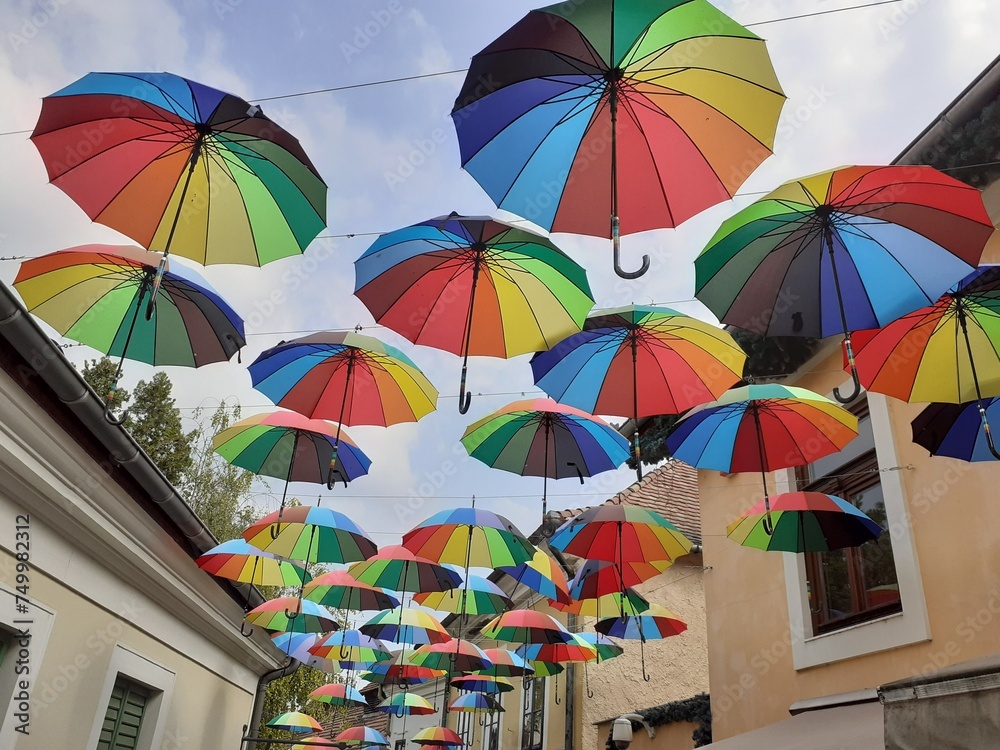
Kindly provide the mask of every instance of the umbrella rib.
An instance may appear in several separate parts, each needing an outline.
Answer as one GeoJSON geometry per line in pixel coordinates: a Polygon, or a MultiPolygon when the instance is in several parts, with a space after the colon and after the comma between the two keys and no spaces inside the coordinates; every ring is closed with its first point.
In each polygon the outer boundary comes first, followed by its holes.
{"type": "MultiPolygon", "coordinates": [[[[649,159],[649,163],[653,164],[663,203],[671,224],[674,225],[674,214],[669,201],[660,171],[656,166],[649,139],[634,109],[634,104],[629,96],[622,96],[619,101],[641,135],[640,141],[644,146],[649,159]]],[[[690,141],[711,171],[718,177],[714,167],[705,159],[704,155],[691,138],[685,132],[685,137],[690,141]]]]}
{"type": "MultiPolygon", "coordinates": [[[[434,299],[434,303],[430,306],[432,310],[437,306],[447,289],[461,274],[465,272],[472,260],[459,260],[455,268],[447,282],[441,285],[441,290],[434,299]]],[[[417,343],[422,336],[426,327],[430,321],[431,316],[429,312],[420,325],[413,337],[414,343],[417,343]]],[[[447,261],[437,267],[442,268],[447,266],[447,261]]],[[[405,292],[397,297],[396,302],[404,296],[405,292]]],[[[462,253],[463,256],[469,255],[467,250],[462,253]]],[[[405,290],[408,292],[412,285],[405,290]]]]}

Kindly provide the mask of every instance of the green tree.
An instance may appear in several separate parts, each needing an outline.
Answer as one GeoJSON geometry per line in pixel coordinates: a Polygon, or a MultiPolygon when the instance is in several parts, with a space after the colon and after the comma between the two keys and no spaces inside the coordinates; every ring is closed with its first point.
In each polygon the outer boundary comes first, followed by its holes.
{"type": "Polygon", "coordinates": [[[309,694],[324,684],[342,681],[339,675],[331,675],[309,666],[302,666],[297,671],[286,677],[275,680],[269,684],[265,696],[259,737],[271,739],[295,739],[293,734],[283,730],[277,730],[266,726],[266,722],[283,713],[291,711],[302,711],[326,726],[332,719],[335,725],[338,718],[342,721],[346,714],[346,707],[334,706],[308,698],[309,694]]]}
{"type": "MultiPolygon", "coordinates": [[[[102,399],[106,399],[115,381],[115,375],[118,364],[107,355],[102,358],[84,362],[84,366],[81,373],[85,379],[102,399]]],[[[120,387],[115,390],[111,400],[111,412],[118,414],[127,404],[131,398],[131,394],[125,389],[120,387]]]]}
{"type": "Polygon", "coordinates": [[[180,414],[172,394],[172,384],[165,372],[157,372],[150,381],[140,381],[133,391],[131,404],[128,408],[123,423],[129,431],[171,483],[178,487],[192,463],[192,444],[195,434],[184,432],[180,414]]]}
{"type": "Polygon", "coordinates": [[[223,403],[209,414],[202,407],[195,410],[193,417],[198,426],[191,434],[191,461],[177,486],[192,508],[221,542],[238,537],[260,514],[252,502],[252,488],[254,477],[252,473],[229,463],[214,451],[213,437],[240,419],[241,408],[223,403]]]}

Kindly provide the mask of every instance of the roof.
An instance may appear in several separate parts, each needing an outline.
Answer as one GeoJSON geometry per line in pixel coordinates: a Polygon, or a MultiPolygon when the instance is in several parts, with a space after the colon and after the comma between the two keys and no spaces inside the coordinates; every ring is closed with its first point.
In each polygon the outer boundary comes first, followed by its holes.
{"type": "Polygon", "coordinates": [[[320,737],[332,739],[338,734],[349,727],[366,726],[388,736],[390,715],[386,712],[376,710],[376,706],[382,701],[384,692],[378,683],[369,683],[358,690],[367,701],[368,705],[363,707],[354,705],[350,706],[345,712],[336,714],[330,722],[325,722],[322,730],[315,735],[320,737]]]}
{"type": "MultiPolygon", "coordinates": [[[[642,478],[601,504],[633,505],[655,511],[669,520],[695,544],[701,544],[702,538],[697,470],[678,460],[672,459],[647,474],[642,478]]],[[[582,513],[586,508],[575,508],[551,513],[564,522],[582,513]]]]}
{"type": "Polygon", "coordinates": [[[884,750],[883,706],[877,700],[827,708],[802,713],[782,721],[705,746],[722,750],[797,750],[806,746],[813,750],[884,750]]]}

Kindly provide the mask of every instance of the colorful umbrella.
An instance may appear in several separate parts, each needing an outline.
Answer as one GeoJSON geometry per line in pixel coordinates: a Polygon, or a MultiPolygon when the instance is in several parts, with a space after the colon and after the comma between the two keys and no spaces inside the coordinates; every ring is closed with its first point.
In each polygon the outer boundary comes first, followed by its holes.
{"type": "Polygon", "coordinates": [[[50,181],[75,200],[91,219],[118,230],[145,247],[183,255],[201,263],[239,263],[257,266],[302,252],[326,224],[326,186],[297,140],[255,106],[240,98],[169,73],[91,73],[43,100],[39,119],[31,138],[44,160],[50,181]]]}
{"type": "Polygon", "coordinates": [[[489,695],[477,692],[468,692],[458,696],[449,703],[447,708],[449,712],[490,712],[495,713],[504,712],[505,710],[496,699],[489,695]]]}
{"type": "Polygon", "coordinates": [[[249,367],[253,386],[276,404],[314,419],[333,419],[338,424],[330,468],[335,469],[341,426],[370,425],[387,426],[403,422],[414,422],[435,409],[438,392],[411,360],[402,352],[373,338],[352,332],[320,332],[282,343],[262,353],[249,367]]]}
{"type": "Polygon", "coordinates": [[[556,676],[565,670],[565,666],[562,664],[540,661],[529,662],[533,670],[532,678],[543,678],[556,676]]]}
{"type": "Polygon", "coordinates": [[[517,643],[565,643],[572,640],[571,635],[562,624],[550,615],[532,610],[520,609],[506,612],[491,620],[482,630],[482,635],[487,639],[517,643]]]}
{"type": "Polygon", "coordinates": [[[473,506],[440,511],[413,528],[403,536],[403,546],[414,553],[438,562],[473,567],[493,568],[516,565],[531,560],[537,550],[507,518],[492,512],[475,508],[473,499],[473,506]]]}
{"type": "Polygon", "coordinates": [[[645,672],[644,645],[647,640],[664,638],[680,634],[687,628],[686,624],[666,608],[652,603],[645,612],[600,620],[595,625],[595,630],[606,636],[640,640],[640,649],[643,679],[647,682],[652,678],[645,672]]]}
{"type": "Polygon", "coordinates": [[[857,417],[828,399],[805,389],[774,384],[747,386],[731,390],[715,402],[694,409],[680,420],[666,440],[667,446],[673,456],[696,468],[711,469],[728,473],[761,472],[765,507],[765,529],[771,526],[766,473],[780,469],[807,465],[823,457],[840,451],[857,436],[857,417]]]}
{"type": "Polygon", "coordinates": [[[415,715],[420,716],[433,714],[437,711],[427,699],[417,694],[406,691],[401,691],[384,700],[377,706],[377,710],[399,717],[407,715],[415,715]]]}
{"type": "MultiPolygon", "coordinates": [[[[601,618],[623,613],[639,613],[649,608],[649,602],[633,589],[627,587],[597,597],[574,601],[568,605],[553,603],[554,608],[567,613],[581,616],[601,618]]],[[[559,661],[556,659],[550,659],[543,657],[536,657],[548,661],[559,661]]]]}
{"type": "Polygon", "coordinates": [[[620,593],[623,587],[632,587],[644,582],[660,574],[672,564],[672,560],[662,561],[654,561],[638,560],[624,561],[620,567],[611,562],[600,560],[585,560],[570,583],[570,596],[575,600],[591,599],[611,593],[620,593]]]}
{"type": "Polygon", "coordinates": [[[294,412],[276,411],[259,414],[239,421],[214,436],[213,443],[214,450],[232,464],[248,470],[258,475],[285,479],[285,485],[281,505],[283,510],[289,482],[332,483],[336,477],[346,483],[368,473],[371,461],[338,426],[324,420],[310,419],[294,412]]]}
{"type": "Polygon", "coordinates": [[[879,331],[862,331],[857,336],[858,350],[855,362],[861,382],[870,390],[908,401],[934,401],[956,403],[976,400],[987,448],[994,457],[1000,459],[1000,454],[995,447],[983,398],[1000,395],[1000,267],[985,265],[961,280],[931,306],[921,308],[900,318],[879,331]]]}
{"type": "Polygon", "coordinates": [[[420,745],[434,745],[456,747],[461,746],[465,744],[461,737],[455,731],[445,727],[436,726],[423,729],[414,734],[410,741],[420,745]]]}
{"type": "Polygon", "coordinates": [[[350,662],[352,670],[356,666],[373,664],[391,658],[392,654],[382,641],[364,634],[357,630],[341,630],[324,636],[308,649],[309,653],[319,657],[329,659],[343,663],[350,662]]]}
{"type": "Polygon", "coordinates": [[[494,664],[490,668],[477,671],[487,675],[498,677],[517,677],[531,674],[533,670],[524,658],[513,651],[500,648],[488,648],[483,650],[487,658],[494,664]]]}
{"type": "Polygon", "coordinates": [[[430,614],[421,610],[401,607],[379,612],[358,628],[361,632],[372,637],[398,643],[423,644],[443,643],[451,640],[451,636],[443,625],[430,614]]]}
{"type": "Polygon", "coordinates": [[[349,728],[339,733],[333,740],[334,743],[340,743],[348,745],[374,745],[387,746],[390,744],[387,738],[381,733],[371,728],[363,726],[349,728]]]}
{"type": "Polygon", "coordinates": [[[514,685],[506,678],[478,674],[474,675],[457,677],[450,681],[450,685],[458,690],[491,694],[499,694],[514,691],[514,685]]]}
{"type": "Polygon", "coordinates": [[[542,550],[537,550],[530,561],[514,566],[504,566],[497,569],[515,579],[515,588],[511,595],[512,600],[516,591],[516,586],[520,584],[552,600],[568,603],[570,599],[566,574],[555,560],[542,550]]]}
{"type": "Polygon", "coordinates": [[[693,544],[669,521],[654,511],[636,506],[613,504],[603,504],[589,508],[565,522],[550,539],[550,546],[583,559],[608,561],[618,565],[633,561],[668,561],[689,553],[693,544]]]}
{"type": "Polygon", "coordinates": [[[494,665],[484,651],[477,646],[465,640],[453,639],[447,642],[439,644],[431,644],[419,646],[413,653],[411,661],[414,665],[423,666],[455,672],[470,672],[490,669],[494,665]]]}
{"type": "Polygon", "coordinates": [[[376,554],[377,547],[365,531],[343,514],[328,508],[298,506],[270,513],[253,524],[243,532],[243,538],[254,546],[284,558],[309,562],[341,563],[365,560],[376,554]]]}
{"type": "Polygon", "coordinates": [[[309,694],[309,698],[315,700],[332,705],[353,707],[358,706],[364,707],[368,704],[364,697],[356,688],[340,683],[329,683],[321,686],[309,694]]]}
{"type": "Polygon", "coordinates": [[[458,409],[464,414],[468,410],[472,396],[466,392],[468,356],[512,357],[549,348],[570,334],[578,331],[594,302],[585,271],[546,238],[524,229],[489,217],[467,217],[453,213],[382,235],[356,262],[356,294],[377,320],[417,344],[431,346],[463,357],[458,409]]]}
{"type": "Polygon", "coordinates": [[[164,271],[162,281],[154,292],[154,276],[164,256],[131,246],[105,245],[84,245],[23,261],[13,282],[29,311],[43,319],[62,335],[120,359],[108,398],[109,404],[126,358],[157,366],[173,365],[195,367],[229,360],[246,343],[242,319],[198,273],[177,263],[164,271]],[[151,313],[140,316],[140,309],[151,313]]]}
{"type": "Polygon", "coordinates": [[[618,468],[629,456],[628,442],[615,430],[598,418],[574,408],[561,405],[550,399],[533,399],[511,403],[469,426],[462,437],[462,442],[469,454],[489,466],[524,476],[543,476],[542,516],[544,525],[547,512],[547,480],[577,476],[583,484],[583,478],[618,468]]]}
{"type": "Polygon", "coordinates": [[[715,399],[741,379],[746,356],[727,331],[665,307],[632,306],[598,312],[589,316],[581,333],[573,335],[552,350],[536,355],[531,362],[535,383],[554,399],[591,413],[633,417],[633,448],[638,478],[642,477],[638,438],[639,417],[681,413],[692,407],[715,399]]]}
{"type": "Polygon", "coordinates": [[[597,659],[597,652],[596,647],[575,633],[571,633],[572,639],[569,643],[551,644],[524,644],[518,648],[518,653],[529,661],[540,661],[551,663],[589,662],[597,659]]]}
{"type": "Polygon", "coordinates": [[[319,633],[282,632],[271,633],[271,639],[275,646],[288,656],[301,662],[306,663],[317,658],[309,651],[321,637],[319,633]]]}
{"type": "MultiPolygon", "coordinates": [[[[996,457],[990,449],[979,410],[979,401],[962,404],[932,403],[922,411],[911,423],[914,442],[926,448],[932,455],[953,457],[966,461],[991,461],[996,457]]],[[[989,418],[1000,421],[1000,398],[983,398],[982,406],[989,418]]]]}
{"type": "Polygon", "coordinates": [[[302,600],[296,597],[280,597],[265,602],[247,613],[246,620],[270,631],[305,633],[317,633],[333,631],[339,627],[333,614],[325,608],[312,602],[302,600]]]}
{"type": "Polygon", "coordinates": [[[763,502],[758,503],[727,527],[727,536],[742,545],[770,551],[798,552],[823,552],[855,546],[878,538],[882,530],[880,525],[846,500],[817,492],[792,492],[777,495],[771,498],[770,506],[773,529],[770,535],[763,526],[766,516],[763,502]]]}
{"type": "Polygon", "coordinates": [[[851,402],[860,391],[851,338],[852,331],[877,328],[935,300],[976,266],[993,228],[978,189],[928,167],[904,165],[883,167],[861,166],[845,167],[786,183],[725,221],[696,261],[696,296],[724,322],[768,336],[792,335],[819,338],[843,334],[855,389],[849,397],[833,392],[841,403],[851,402]]]}
{"type": "Polygon", "coordinates": [[[322,730],[322,727],[316,719],[304,713],[297,711],[293,711],[284,713],[274,718],[266,724],[267,726],[295,733],[303,733],[318,732],[322,730]]]}
{"type": "Polygon", "coordinates": [[[403,593],[446,591],[462,585],[462,578],[458,573],[429,559],[415,554],[406,547],[395,545],[386,545],[366,561],[354,564],[349,569],[350,576],[363,583],[403,593]]]}
{"type": "Polygon", "coordinates": [[[731,197],[753,170],[771,153],[777,121],[784,99],[763,41],[703,0],[650,4],[589,0],[585,7],[561,3],[535,10],[475,56],[452,113],[459,139],[462,164],[499,206],[548,229],[613,238],[615,271],[624,278],[640,277],[650,266],[647,256],[638,272],[624,272],[619,263],[619,234],[675,226],[704,209],[731,197]]]}
{"type": "Polygon", "coordinates": [[[303,738],[296,744],[290,746],[290,750],[313,750],[317,747],[335,748],[339,747],[332,742],[334,741],[318,736],[312,736],[303,738]]]}
{"type": "Polygon", "coordinates": [[[446,675],[446,670],[417,665],[413,661],[413,657],[416,652],[412,649],[405,647],[390,659],[384,660],[373,665],[369,671],[361,674],[362,679],[382,684],[387,683],[394,683],[403,685],[420,683],[446,675]]]}
{"type": "Polygon", "coordinates": [[[610,659],[621,655],[625,652],[622,647],[603,634],[595,632],[582,632],[575,634],[581,639],[589,643],[595,647],[598,662],[610,659]]]}
{"type": "Polygon", "coordinates": [[[443,592],[435,592],[419,593],[412,596],[413,601],[423,606],[437,611],[458,614],[475,615],[498,614],[511,605],[511,600],[501,588],[491,581],[478,575],[470,574],[464,576],[464,581],[461,587],[443,592]]]}
{"type": "Polygon", "coordinates": [[[303,591],[304,598],[334,609],[358,611],[390,609],[401,604],[397,598],[377,587],[358,581],[348,571],[330,571],[319,576],[307,584],[303,591]]]}

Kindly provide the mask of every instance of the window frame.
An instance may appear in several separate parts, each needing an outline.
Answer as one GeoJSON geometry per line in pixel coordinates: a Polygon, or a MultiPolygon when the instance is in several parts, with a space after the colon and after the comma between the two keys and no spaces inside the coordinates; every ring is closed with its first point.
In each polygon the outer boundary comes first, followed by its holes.
{"type": "MultiPolygon", "coordinates": [[[[18,624],[15,605],[17,592],[11,587],[0,581],[0,627],[15,637],[10,651],[5,657],[6,667],[0,671],[0,708],[3,712],[0,716],[0,747],[15,747],[18,739],[24,736],[14,730],[19,723],[14,716],[15,711],[14,698],[18,692],[18,684],[23,677],[16,675],[14,668],[20,648],[16,640],[17,631],[24,626],[18,624]]],[[[27,677],[29,684],[28,691],[31,704],[30,719],[31,723],[43,720],[54,703],[40,704],[37,695],[39,670],[42,664],[56,614],[48,605],[32,598],[28,615],[31,620],[29,653],[30,657],[30,672],[27,677]]],[[[1,563],[11,572],[10,579],[13,580],[14,558],[10,557],[1,563]]],[[[0,548],[0,553],[6,552],[0,548]]]]}
{"type": "MultiPolygon", "coordinates": [[[[899,464],[897,443],[893,432],[887,397],[876,393],[866,393],[884,498],[903,611],[826,633],[814,633],[812,626],[804,555],[784,553],[783,558],[790,636],[794,668],[800,670],[930,640],[931,632],[917,554],[899,464]]],[[[776,492],[792,491],[797,485],[794,469],[775,473],[776,492]]],[[[853,384],[847,381],[838,387],[850,389],[853,384]]]]}
{"type": "Polygon", "coordinates": [[[547,704],[547,679],[525,675],[522,679],[523,699],[520,750],[545,750],[545,716],[547,704]],[[530,744],[531,734],[530,728],[534,722],[528,719],[535,714],[539,714],[539,732],[540,740],[538,745],[530,744]],[[535,706],[536,696],[540,702],[538,706],[535,706]],[[532,703],[529,709],[529,695],[532,703]]]}
{"type": "MultiPolygon", "coordinates": [[[[487,712],[483,717],[481,746],[481,750],[502,750],[502,722],[504,714],[501,710],[494,712],[487,712]],[[497,743],[494,748],[489,745],[490,738],[492,732],[495,732],[497,743]]],[[[498,694],[495,697],[502,708],[502,698],[503,694],[498,694]]]]}

